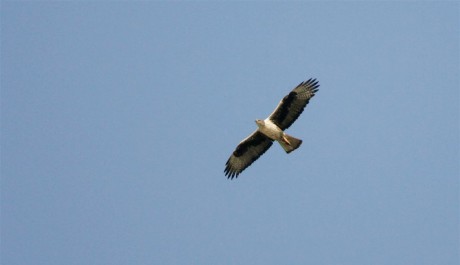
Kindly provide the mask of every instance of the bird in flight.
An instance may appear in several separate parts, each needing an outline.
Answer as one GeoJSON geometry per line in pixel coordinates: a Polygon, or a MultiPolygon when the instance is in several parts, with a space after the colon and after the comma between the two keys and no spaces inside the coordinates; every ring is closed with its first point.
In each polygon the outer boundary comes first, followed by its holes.
{"type": "Polygon", "coordinates": [[[312,78],[307,81],[302,82],[297,86],[287,95],[283,98],[270,116],[264,120],[255,120],[258,127],[252,134],[240,142],[232,154],[227,161],[224,172],[227,178],[231,179],[235,178],[255,161],[270,148],[274,141],[277,141],[288,154],[296,149],[301,145],[302,141],[285,133],[284,130],[290,127],[303,111],[305,107],[318,90],[319,85],[317,80],[312,78]]]}

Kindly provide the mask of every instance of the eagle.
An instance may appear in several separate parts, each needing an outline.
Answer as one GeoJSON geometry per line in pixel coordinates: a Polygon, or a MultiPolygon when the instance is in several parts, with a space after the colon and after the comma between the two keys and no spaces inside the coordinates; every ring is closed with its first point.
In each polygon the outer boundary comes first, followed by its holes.
{"type": "Polygon", "coordinates": [[[310,78],[309,80],[302,82],[298,85],[287,95],[281,100],[275,110],[271,113],[269,117],[264,120],[255,120],[258,127],[254,132],[240,142],[229,158],[226,163],[224,172],[226,177],[230,179],[235,178],[255,161],[270,148],[274,141],[277,141],[288,154],[301,146],[302,140],[296,138],[285,133],[284,130],[288,129],[300,115],[310,100],[318,90],[319,85],[317,79],[310,78]]]}

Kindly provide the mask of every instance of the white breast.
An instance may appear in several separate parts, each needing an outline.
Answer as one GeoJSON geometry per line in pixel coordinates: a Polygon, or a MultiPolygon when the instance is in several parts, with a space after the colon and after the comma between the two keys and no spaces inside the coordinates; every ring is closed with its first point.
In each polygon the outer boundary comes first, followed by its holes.
{"type": "Polygon", "coordinates": [[[282,138],[283,132],[279,127],[274,124],[271,120],[267,118],[267,119],[264,120],[265,126],[263,126],[259,127],[259,130],[264,134],[270,138],[274,140],[278,140],[282,138]]]}

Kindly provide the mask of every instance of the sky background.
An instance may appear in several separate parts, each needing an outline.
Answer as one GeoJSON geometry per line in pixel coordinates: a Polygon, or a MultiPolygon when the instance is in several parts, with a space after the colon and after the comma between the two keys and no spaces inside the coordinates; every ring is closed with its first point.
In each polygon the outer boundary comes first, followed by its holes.
{"type": "Polygon", "coordinates": [[[28,264],[323,264],[327,265],[412,264],[459,264],[459,61],[459,2],[288,2],[54,2],[1,1],[1,263],[7,265],[28,264]],[[276,144],[235,180],[227,180],[223,172],[226,161],[239,142],[256,128],[255,119],[267,117],[285,94],[299,83],[312,77],[319,79],[320,90],[288,133],[304,140],[302,147],[288,155],[276,144]]]}

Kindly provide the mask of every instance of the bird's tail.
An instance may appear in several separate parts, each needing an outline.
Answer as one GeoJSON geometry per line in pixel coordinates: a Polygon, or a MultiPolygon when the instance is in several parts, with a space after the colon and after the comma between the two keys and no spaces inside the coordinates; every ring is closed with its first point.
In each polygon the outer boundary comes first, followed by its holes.
{"type": "Polygon", "coordinates": [[[287,134],[284,134],[282,140],[278,141],[279,143],[286,152],[287,153],[289,153],[293,151],[298,148],[302,144],[302,140],[298,139],[287,134]]]}

